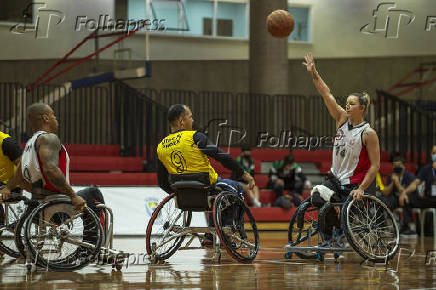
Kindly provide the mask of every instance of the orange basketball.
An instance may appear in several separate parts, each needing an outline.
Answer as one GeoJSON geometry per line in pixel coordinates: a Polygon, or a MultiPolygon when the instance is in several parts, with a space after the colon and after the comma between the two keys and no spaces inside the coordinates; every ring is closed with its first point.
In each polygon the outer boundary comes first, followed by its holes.
{"type": "Polygon", "coordinates": [[[288,37],[294,28],[294,19],[288,11],[282,10],[276,10],[268,15],[267,20],[267,28],[269,33],[274,37],[281,38],[288,37]]]}

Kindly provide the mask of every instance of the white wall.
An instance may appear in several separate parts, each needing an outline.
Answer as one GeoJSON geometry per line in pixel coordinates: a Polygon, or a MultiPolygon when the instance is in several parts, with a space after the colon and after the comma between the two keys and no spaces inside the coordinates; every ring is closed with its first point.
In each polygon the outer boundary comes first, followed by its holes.
{"type": "MultiPolygon", "coordinates": [[[[370,57],[393,56],[411,56],[434,55],[436,42],[436,26],[429,32],[425,31],[426,18],[430,15],[436,15],[436,2],[432,0],[402,0],[392,1],[370,0],[304,0],[313,4],[313,20],[313,54],[323,57],[370,57]],[[398,38],[386,38],[383,34],[369,35],[360,32],[361,27],[373,20],[372,13],[380,2],[395,2],[396,8],[413,12],[416,17],[412,24],[406,25],[406,18],[401,19],[398,38]]],[[[290,47],[289,52],[290,56],[302,55],[301,49],[294,49],[290,47]]],[[[385,13],[381,13],[378,19],[383,21],[385,13]]],[[[302,2],[295,0],[291,2],[302,2]]]]}
{"type": "MultiPolygon", "coordinates": [[[[308,51],[312,51],[315,56],[325,58],[349,58],[399,56],[418,56],[435,55],[436,37],[436,26],[430,31],[425,31],[426,20],[427,16],[436,15],[436,4],[434,0],[401,0],[395,1],[397,8],[412,11],[416,18],[410,25],[405,24],[406,18],[402,18],[398,38],[385,38],[383,34],[366,35],[359,31],[362,26],[373,21],[372,12],[381,1],[371,0],[294,0],[289,2],[301,5],[310,5],[312,9],[312,43],[289,43],[289,59],[301,58],[308,51]]],[[[113,0],[47,0],[48,7],[62,11],[66,14],[65,22],[55,27],[47,39],[35,39],[34,34],[18,35],[9,33],[10,26],[0,26],[0,39],[3,45],[0,54],[0,60],[60,58],[88,33],[74,31],[75,20],[77,15],[85,15],[96,18],[101,14],[114,15],[113,0]]],[[[248,40],[228,39],[215,39],[200,37],[187,37],[152,34],[151,39],[151,60],[193,60],[248,59],[249,45],[248,40]]],[[[134,59],[143,59],[145,55],[144,34],[138,34],[125,41],[121,46],[132,48],[134,59]]],[[[90,41],[87,45],[81,48],[73,57],[81,57],[93,52],[94,42],[90,41]]],[[[113,55],[113,50],[109,49],[100,57],[111,59],[113,55]]],[[[101,41],[100,47],[112,40],[108,38],[101,41]]],[[[378,19],[383,19],[383,13],[378,19]]]]}
{"type": "MultiPolygon", "coordinates": [[[[22,34],[15,34],[10,32],[10,28],[17,23],[4,23],[0,24],[0,40],[2,44],[0,55],[0,60],[33,59],[47,59],[60,58],[70,50],[86,36],[90,33],[86,31],[76,32],[74,29],[77,16],[87,15],[90,18],[97,18],[101,14],[105,14],[114,15],[114,0],[46,0],[37,2],[45,2],[47,9],[51,9],[61,11],[65,16],[64,21],[58,25],[51,24],[48,38],[35,38],[35,32],[30,32],[22,34]]],[[[73,57],[78,57],[86,55],[92,52],[94,47],[93,41],[90,41],[74,54],[73,57]]]]}

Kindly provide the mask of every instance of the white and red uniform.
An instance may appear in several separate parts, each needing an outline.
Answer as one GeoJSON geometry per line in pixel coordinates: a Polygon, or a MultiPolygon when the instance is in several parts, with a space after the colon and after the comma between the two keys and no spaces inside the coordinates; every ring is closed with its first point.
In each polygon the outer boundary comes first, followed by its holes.
{"type": "Polygon", "coordinates": [[[354,127],[353,127],[348,119],[343,125],[338,128],[334,143],[334,145],[331,171],[333,175],[339,179],[341,185],[356,184],[360,184],[363,180],[370,167],[370,162],[367,150],[363,143],[362,137],[364,130],[370,127],[370,126],[366,121],[354,127]]]}
{"type": "MultiPolygon", "coordinates": [[[[43,165],[40,159],[36,150],[36,142],[39,136],[48,132],[42,131],[37,131],[27,142],[24,151],[21,158],[22,174],[25,180],[30,183],[33,184],[37,182],[42,181],[42,188],[54,192],[59,192],[49,181],[47,177],[44,174],[43,165]]],[[[61,149],[59,153],[59,164],[58,166],[62,172],[65,176],[68,184],[69,182],[69,164],[70,160],[67,152],[64,146],[61,144],[61,149]]]]}

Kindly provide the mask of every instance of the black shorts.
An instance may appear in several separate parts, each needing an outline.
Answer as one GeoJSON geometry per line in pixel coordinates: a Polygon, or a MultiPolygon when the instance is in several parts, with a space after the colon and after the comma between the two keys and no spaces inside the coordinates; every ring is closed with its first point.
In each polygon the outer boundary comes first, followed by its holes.
{"type": "MultiPolygon", "coordinates": [[[[331,198],[332,203],[333,202],[344,202],[347,197],[348,197],[352,190],[358,188],[359,184],[357,184],[341,185],[339,181],[335,177],[331,178],[327,178],[323,181],[322,185],[323,185],[334,191],[335,193],[331,198]]],[[[372,184],[365,190],[365,193],[373,195],[375,195],[376,191],[376,186],[375,179],[372,184]]]]}

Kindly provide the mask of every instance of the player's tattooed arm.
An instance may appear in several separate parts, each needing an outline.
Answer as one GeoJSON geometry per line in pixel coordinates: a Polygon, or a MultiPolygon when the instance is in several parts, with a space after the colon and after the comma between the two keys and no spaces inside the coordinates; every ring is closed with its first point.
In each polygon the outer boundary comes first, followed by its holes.
{"type": "Polygon", "coordinates": [[[54,134],[43,134],[38,138],[37,145],[37,151],[43,166],[43,171],[49,180],[51,184],[55,187],[61,192],[65,194],[70,197],[74,197],[75,193],[71,187],[68,183],[64,175],[59,167],[59,153],[61,149],[61,144],[59,138],[54,134]]]}

